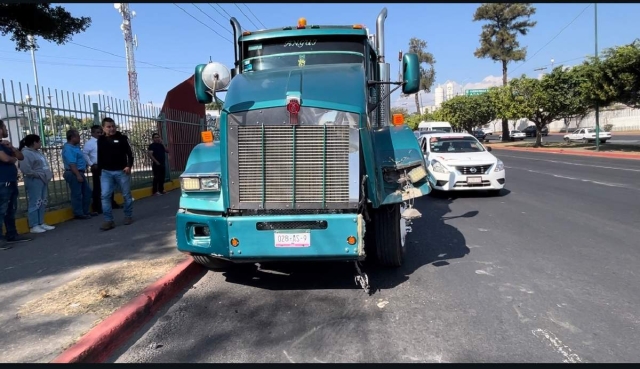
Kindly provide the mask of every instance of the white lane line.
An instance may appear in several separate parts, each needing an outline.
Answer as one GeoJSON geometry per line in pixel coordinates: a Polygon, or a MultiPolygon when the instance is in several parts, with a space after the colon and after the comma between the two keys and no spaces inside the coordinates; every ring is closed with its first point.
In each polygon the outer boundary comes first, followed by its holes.
{"type": "Polygon", "coordinates": [[[580,166],[598,168],[605,169],[618,170],[634,172],[640,172],[640,169],[635,169],[616,167],[605,166],[586,164],[568,162],[562,161],[543,159],[536,159],[527,157],[517,156],[504,155],[500,154],[499,157],[508,157],[520,159],[539,161],[549,162],[553,163],[580,166]]]}
{"type": "Polygon", "coordinates": [[[580,178],[566,176],[545,172],[528,169],[522,168],[513,167],[505,166],[505,168],[509,169],[513,169],[527,171],[533,173],[547,175],[552,176],[558,178],[578,181],[596,184],[609,187],[624,188],[629,189],[636,190],[640,191],[640,188],[633,187],[623,184],[597,181],[580,178]]]}
{"type": "Polygon", "coordinates": [[[571,349],[567,346],[563,344],[561,340],[556,337],[553,333],[546,330],[540,329],[532,330],[533,335],[542,340],[547,342],[553,349],[564,357],[563,362],[568,363],[581,363],[583,362],[577,354],[573,353],[571,349]]]}

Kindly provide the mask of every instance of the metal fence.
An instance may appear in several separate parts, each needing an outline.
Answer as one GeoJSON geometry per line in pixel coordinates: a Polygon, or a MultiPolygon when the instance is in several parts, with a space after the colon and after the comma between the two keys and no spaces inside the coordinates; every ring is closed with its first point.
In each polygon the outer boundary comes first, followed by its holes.
{"type": "MultiPolygon", "coordinates": [[[[146,153],[153,133],[159,133],[169,150],[167,165],[167,180],[176,179],[184,169],[189,154],[193,147],[200,142],[200,131],[210,128],[204,116],[168,109],[162,110],[149,104],[137,104],[103,95],[92,96],[55,89],[40,87],[38,93],[29,85],[0,79],[0,116],[9,130],[9,139],[16,148],[21,139],[28,134],[40,135],[43,146],[41,150],[48,160],[55,177],[49,184],[48,211],[70,206],[70,193],[67,185],[62,176],[64,171],[61,155],[62,146],[66,141],[66,130],[73,128],[80,132],[82,146],[90,137],[90,128],[94,125],[100,125],[103,118],[108,116],[114,119],[118,130],[129,137],[134,157],[131,183],[133,189],[148,187],[152,182],[151,160],[146,153]]],[[[20,197],[19,212],[22,216],[27,211],[27,196],[20,177],[20,197]]]]}

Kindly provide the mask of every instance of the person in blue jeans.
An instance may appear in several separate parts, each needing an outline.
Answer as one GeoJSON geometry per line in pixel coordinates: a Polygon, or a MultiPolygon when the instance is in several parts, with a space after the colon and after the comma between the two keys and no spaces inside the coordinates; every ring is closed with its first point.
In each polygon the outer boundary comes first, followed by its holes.
{"type": "Polygon", "coordinates": [[[27,194],[28,204],[28,221],[30,228],[30,233],[42,233],[48,231],[55,230],[54,226],[47,225],[44,221],[45,212],[48,201],[48,186],[53,177],[53,173],[47,160],[40,150],[42,145],[40,136],[33,134],[29,134],[20,141],[19,150],[23,153],[24,159],[20,162],[19,167],[23,174],[25,189],[27,194]]]}
{"type": "Polygon", "coordinates": [[[63,176],[69,187],[71,194],[71,202],[74,218],[81,220],[91,219],[92,216],[98,216],[96,212],[90,213],[90,206],[92,198],[92,191],[88,183],[85,173],[87,169],[87,164],[79,144],[80,144],[80,136],[78,130],[71,129],[66,132],[67,140],[62,149],[62,156],[64,167],[64,172],[63,176]]]}
{"type": "Polygon", "coordinates": [[[24,159],[24,155],[7,140],[4,139],[10,137],[6,126],[0,119],[0,136],[2,140],[0,143],[0,219],[3,220],[6,231],[4,239],[0,240],[0,250],[7,250],[11,249],[10,244],[21,242],[31,241],[31,239],[18,235],[15,222],[15,215],[17,210],[18,200],[18,186],[17,184],[18,170],[16,166],[16,162],[24,159]]]}
{"type": "Polygon", "coordinates": [[[102,191],[101,195],[104,221],[100,229],[106,231],[114,228],[115,224],[112,212],[111,201],[111,195],[114,191],[117,184],[120,186],[121,192],[124,199],[124,224],[128,225],[132,223],[133,203],[130,187],[131,169],[134,163],[134,159],[130,144],[127,136],[117,131],[114,120],[106,116],[102,121],[102,127],[105,134],[98,138],[97,144],[98,148],[98,168],[101,172],[101,185],[102,191]]]}

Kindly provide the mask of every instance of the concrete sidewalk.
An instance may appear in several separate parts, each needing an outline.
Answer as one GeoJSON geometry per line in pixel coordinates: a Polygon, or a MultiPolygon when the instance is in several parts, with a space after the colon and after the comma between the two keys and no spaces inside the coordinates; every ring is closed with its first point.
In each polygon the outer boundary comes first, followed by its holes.
{"type": "Polygon", "coordinates": [[[180,191],[173,191],[164,196],[143,198],[134,202],[134,224],[124,227],[122,210],[115,210],[116,229],[105,232],[98,230],[103,217],[86,220],[74,220],[57,225],[55,230],[43,234],[33,235],[34,241],[15,245],[10,250],[0,251],[0,362],[48,362],[74,343],[94,326],[186,258],[175,248],[175,218],[180,191]]]}

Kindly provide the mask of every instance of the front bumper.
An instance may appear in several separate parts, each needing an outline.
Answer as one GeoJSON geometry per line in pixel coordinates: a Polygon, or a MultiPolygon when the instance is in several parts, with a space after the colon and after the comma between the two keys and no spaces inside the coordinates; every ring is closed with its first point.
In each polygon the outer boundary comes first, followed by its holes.
{"type": "Polygon", "coordinates": [[[494,172],[495,165],[494,164],[486,174],[474,175],[464,175],[456,170],[451,171],[448,173],[441,173],[433,171],[429,168],[428,170],[430,183],[434,189],[442,191],[462,191],[485,190],[498,190],[505,187],[506,179],[505,169],[499,172],[494,172]],[[468,181],[468,177],[481,177],[481,183],[471,183],[468,181]]]}
{"type": "Polygon", "coordinates": [[[357,214],[331,214],[284,216],[239,216],[229,217],[213,215],[194,214],[181,209],[176,216],[176,229],[177,247],[180,252],[208,255],[237,262],[279,261],[286,260],[359,260],[364,259],[364,222],[362,216],[357,214]],[[309,232],[310,245],[306,246],[275,247],[276,232],[309,232]],[[354,245],[350,245],[347,240],[351,235],[357,239],[354,245]],[[234,238],[240,243],[232,247],[231,242],[234,238]]]}

